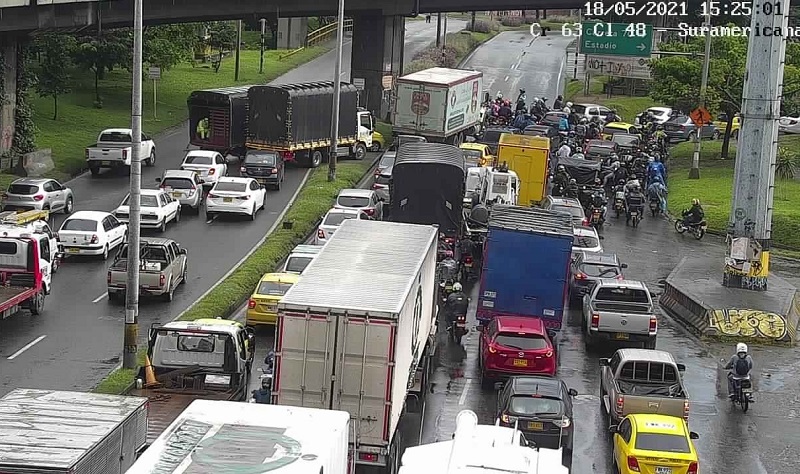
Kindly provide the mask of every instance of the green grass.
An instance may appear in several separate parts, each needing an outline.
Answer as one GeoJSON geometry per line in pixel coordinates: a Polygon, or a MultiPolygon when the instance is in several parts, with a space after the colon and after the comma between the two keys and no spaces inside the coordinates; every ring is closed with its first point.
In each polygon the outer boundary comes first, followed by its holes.
{"type": "Polygon", "coordinates": [[[456,67],[458,63],[470,54],[473,50],[493,37],[498,33],[497,30],[485,33],[462,30],[455,33],[448,33],[446,40],[445,54],[442,58],[442,50],[434,46],[431,46],[417,53],[412,61],[403,68],[404,74],[408,74],[433,67],[456,67]]]}
{"type": "MultiPolygon", "coordinates": [[[[93,393],[111,394],[115,395],[124,394],[133,381],[139,369],[126,369],[120,368],[112,372],[97,385],[92,391],[93,393]]],[[[137,357],[137,366],[140,367],[144,365],[146,353],[146,347],[140,347],[137,357]]]]}
{"type": "MultiPolygon", "coordinates": [[[[689,180],[688,175],[693,153],[693,143],[689,142],[680,143],[671,150],[668,185],[669,190],[668,201],[669,209],[675,214],[690,206],[692,198],[698,198],[703,206],[710,229],[722,232],[726,230],[731,206],[735,150],[735,144],[731,143],[729,160],[720,160],[722,140],[716,141],[703,141],[700,156],[700,180],[689,180]]],[[[793,179],[785,180],[776,180],[772,228],[772,236],[774,244],[800,250],[800,209],[797,205],[800,201],[800,182],[793,179]]],[[[792,136],[780,136],[779,145],[795,151],[800,145],[800,137],[792,136]]]]}
{"type": "MultiPolygon", "coordinates": [[[[103,104],[102,109],[94,108],[94,79],[92,74],[85,72],[75,72],[73,76],[73,92],[59,98],[59,118],[53,121],[53,99],[33,96],[34,118],[38,131],[36,140],[38,149],[51,148],[56,168],[52,176],[62,178],[74,175],[85,169],[84,148],[94,142],[103,128],[130,127],[131,89],[131,74],[124,70],[116,70],[107,74],[105,79],[100,82],[100,94],[103,104]]],[[[182,64],[162,73],[162,78],[157,85],[157,108],[158,120],[153,118],[153,81],[145,79],[143,83],[143,130],[152,135],[187,120],[186,100],[190,92],[196,90],[234,85],[234,59],[232,55],[223,60],[219,72],[215,73],[209,64],[182,64]]],[[[264,75],[258,75],[259,51],[242,51],[239,84],[265,83],[324,53],[328,48],[313,47],[282,60],[278,56],[286,51],[265,51],[264,75]]]]}

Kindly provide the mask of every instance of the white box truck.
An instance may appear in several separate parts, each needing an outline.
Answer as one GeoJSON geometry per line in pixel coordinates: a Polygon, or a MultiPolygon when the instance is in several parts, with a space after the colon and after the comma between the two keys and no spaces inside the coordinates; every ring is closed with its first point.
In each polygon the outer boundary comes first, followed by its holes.
{"type": "Polygon", "coordinates": [[[190,404],[144,453],[126,474],[218,473],[285,474],[348,474],[348,441],[350,418],[347,412],[226,401],[196,400],[190,404]]]}
{"type": "Polygon", "coordinates": [[[435,347],[436,321],[436,247],[439,230],[434,226],[347,219],[308,267],[300,280],[283,297],[279,304],[276,335],[273,403],[278,404],[347,411],[352,418],[351,453],[357,464],[384,467],[393,473],[399,468],[398,448],[401,444],[398,426],[403,412],[422,413],[430,372],[430,358],[435,347]]]}
{"type": "Polygon", "coordinates": [[[465,135],[475,135],[480,131],[483,84],[483,73],[476,71],[435,67],[399,77],[396,82],[394,110],[392,116],[393,131],[395,135],[405,134],[425,136],[429,142],[443,142],[459,146],[463,141],[465,135]]]}
{"type": "Polygon", "coordinates": [[[0,472],[7,474],[122,474],[133,465],[137,454],[145,447],[147,431],[147,398],[47,390],[17,389],[0,398],[0,472]]]}

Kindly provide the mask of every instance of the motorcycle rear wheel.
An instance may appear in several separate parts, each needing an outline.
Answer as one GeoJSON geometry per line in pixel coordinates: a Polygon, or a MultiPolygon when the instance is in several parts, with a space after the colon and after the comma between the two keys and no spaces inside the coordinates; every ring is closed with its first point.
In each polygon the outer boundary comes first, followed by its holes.
{"type": "Polygon", "coordinates": [[[705,233],[705,230],[702,228],[698,228],[692,232],[696,240],[701,240],[703,237],[705,233]]]}
{"type": "Polygon", "coordinates": [[[676,231],[681,234],[685,233],[687,229],[683,224],[681,220],[676,220],[674,226],[676,231]]]}
{"type": "Polygon", "coordinates": [[[745,413],[747,412],[749,408],[749,401],[748,397],[744,394],[743,393],[740,395],[740,399],[739,401],[744,414],[745,413]]]}

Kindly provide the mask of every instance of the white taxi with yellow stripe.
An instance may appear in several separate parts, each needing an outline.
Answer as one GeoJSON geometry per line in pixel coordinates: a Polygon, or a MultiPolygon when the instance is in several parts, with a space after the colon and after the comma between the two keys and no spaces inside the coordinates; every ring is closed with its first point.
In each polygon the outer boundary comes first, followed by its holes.
{"type": "Polygon", "coordinates": [[[692,440],[698,439],[698,434],[688,430],[688,425],[682,418],[664,415],[646,414],[632,414],[623,418],[619,425],[612,427],[613,437],[613,454],[614,472],[621,474],[698,474],[698,456],[692,440]]]}

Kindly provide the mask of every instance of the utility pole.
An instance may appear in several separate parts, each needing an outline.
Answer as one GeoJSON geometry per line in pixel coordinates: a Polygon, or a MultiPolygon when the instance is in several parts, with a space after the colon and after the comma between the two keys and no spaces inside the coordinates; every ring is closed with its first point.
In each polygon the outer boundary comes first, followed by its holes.
{"type": "MultiPolygon", "coordinates": [[[[780,104],[783,88],[784,67],[786,48],[786,36],[749,35],[741,114],[742,121],[737,148],[733,185],[731,213],[729,220],[729,239],[749,238],[748,247],[755,247],[758,251],[755,256],[758,260],[738,269],[732,268],[726,263],[723,279],[723,286],[762,291],[767,290],[774,186],[780,104]]],[[[756,27],[787,31],[790,0],[781,0],[765,13],[761,7],[752,11],[751,25],[755,31],[756,27]]],[[[742,258],[736,255],[728,255],[732,258],[742,258]]]]}
{"type": "Polygon", "coordinates": [[[338,7],[337,43],[336,50],[336,56],[334,76],[334,84],[333,101],[331,123],[331,143],[329,155],[329,160],[328,181],[333,182],[336,178],[338,140],[339,127],[338,126],[340,103],[342,64],[342,58],[344,27],[344,4],[345,0],[339,0],[338,7]]]}
{"type": "Polygon", "coordinates": [[[443,48],[446,47],[447,41],[446,37],[447,33],[447,23],[448,15],[446,12],[444,15],[443,24],[442,45],[443,48]]]}
{"type": "MultiPolygon", "coordinates": [[[[699,103],[699,108],[704,108],[705,104],[709,70],[711,43],[711,33],[706,33],[705,38],[705,44],[704,61],[703,65],[699,103]]],[[[700,179],[699,162],[701,147],[701,137],[702,127],[698,127],[695,132],[694,143],[694,149],[692,161],[692,165],[689,172],[689,179],[700,179]]],[[[710,9],[707,8],[704,25],[707,27],[705,31],[710,31],[711,21],[710,9]]]]}
{"type": "Polygon", "coordinates": [[[260,57],[259,74],[263,74],[264,56],[266,36],[266,19],[262,18],[260,21],[260,32],[261,30],[260,39],[260,57]]]}
{"type": "Polygon", "coordinates": [[[441,13],[437,13],[437,29],[436,42],[436,46],[437,48],[441,47],[442,29],[442,17],[441,13]]]}
{"type": "Polygon", "coordinates": [[[476,16],[476,12],[472,10],[471,15],[471,24],[470,31],[474,31],[475,27],[476,16]]]}
{"type": "Polygon", "coordinates": [[[235,59],[235,81],[238,82],[240,73],[240,54],[242,38],[242,21],[238,19],[237,24],[237,34],[236,38],[235,59]]]}
{"type": "Polygon", "coordinates": [[[141,156],[141,146],[142,132],[141,128],[142,110],[142,72],[143,0],[134,0],[134,20],[132,106],[131,121],[132,137],[130,176],[129,216],[128,235],[126,298],[123,367],[129,369],[135,368],[137,364],[138,318],[140,247],[140,224],[141,156]]]}

